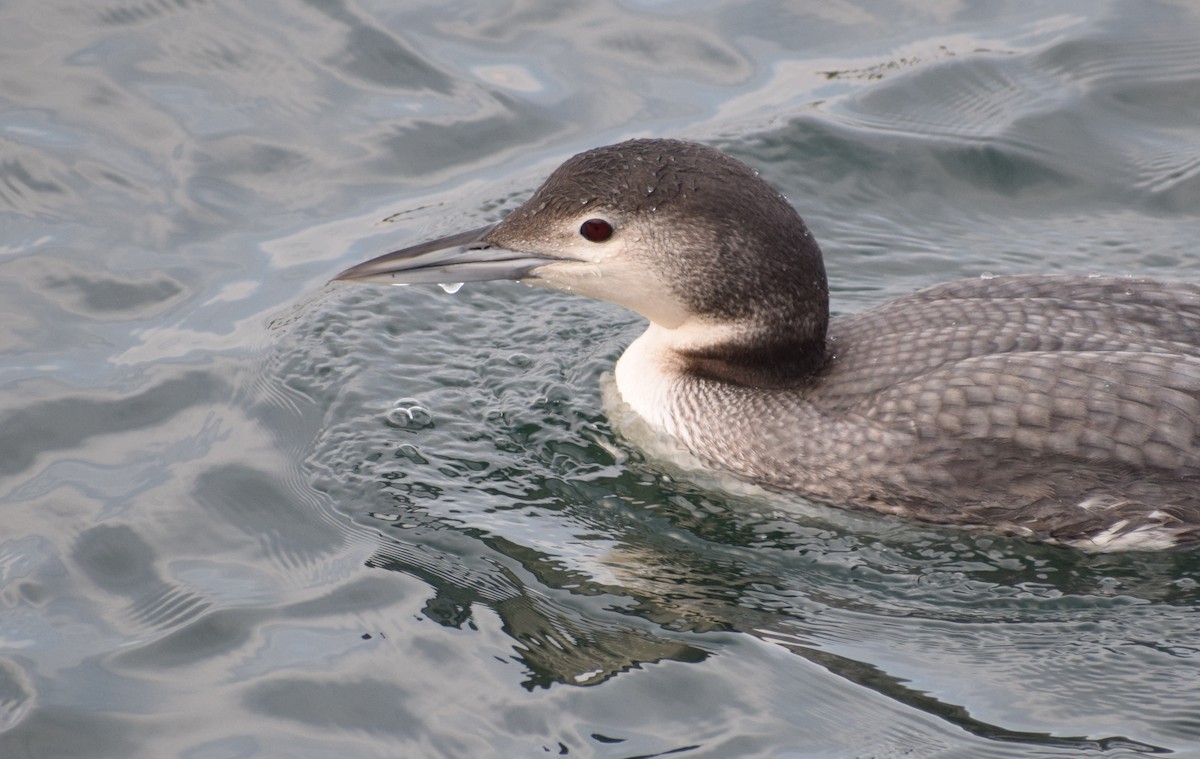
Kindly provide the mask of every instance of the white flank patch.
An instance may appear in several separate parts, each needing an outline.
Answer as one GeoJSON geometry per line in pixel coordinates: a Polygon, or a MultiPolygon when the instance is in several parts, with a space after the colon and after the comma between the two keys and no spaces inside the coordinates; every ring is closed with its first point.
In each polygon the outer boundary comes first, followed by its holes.
{"type": "Polygon", "coordinates": [[[1122,520],[1085,540],[1070,541],[1066,544],[1085,551],[1098,552],[1140,551],[1158,551],[1168,549],[1177,545],[1177,530],[1150,523],[1127,531],[1128,520],[1122,520]]]}

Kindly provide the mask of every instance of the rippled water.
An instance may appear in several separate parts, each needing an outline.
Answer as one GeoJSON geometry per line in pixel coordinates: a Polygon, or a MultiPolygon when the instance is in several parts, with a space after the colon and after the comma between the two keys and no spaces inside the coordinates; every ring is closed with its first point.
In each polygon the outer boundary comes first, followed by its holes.
{"type": "Polygon", "coordinates": [[[1200,755],[1200,557],[1193,553],[1096,556],[716,489],[651,462],[615,435],[601,408],[601,378],[642,324],[616,307],[503,283],[441,289],[328,286],[334,272],[371,254],[499,218],[567,154],[633,135],[671,135],[710,141],[752,164],[791,198],[824,245],[837,312],[852,312],[930,283],[993,272],[1114,272],[1200,280],[1200,13],[1190,3],[849,3],[687,2],[448,4],[139,1],[39,3],[19,0],[0,9],[0,757],[648,756],[741,757],[1200,755]]]}

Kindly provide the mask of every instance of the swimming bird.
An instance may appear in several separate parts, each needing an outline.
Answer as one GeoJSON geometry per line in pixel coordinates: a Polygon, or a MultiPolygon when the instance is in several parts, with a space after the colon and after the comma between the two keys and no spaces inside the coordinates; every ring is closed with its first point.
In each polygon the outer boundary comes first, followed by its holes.
{"type": "Polygon", "coordinates": [[[527,201],[498,223],[381,256],[341,272],[340,280],[409,284],[511,279],[609,301],[639,312],[650,324],[620,357],[615,370],[616,390],[638,416],[712,467],[773,490],[796,492],[825,503],[1004,533],[1087,550],[1153,550],[1200,542],[1200,286],[1124,277],[1019,275],[955,281],[930,287],[861,313],[830,319],[828,286],[821,251],[802,219],[785,198],[750,168],[715,148],[673,139],[638,139],[582,152],[563,163],[527,201]]]}

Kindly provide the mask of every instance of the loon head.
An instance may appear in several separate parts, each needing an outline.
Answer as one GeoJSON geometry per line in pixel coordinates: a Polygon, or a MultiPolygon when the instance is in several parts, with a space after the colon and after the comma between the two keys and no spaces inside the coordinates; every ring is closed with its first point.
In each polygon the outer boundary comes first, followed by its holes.
{"type": "Polygon", "coordinates": [[[668,345],[673,345],[698,373],[742,384],[775,385],[792,383],[817,370],[823,360],[828,313],[828,290],[820,249],[803,222],[787,200],[748,167],[716,149],[694,143],[662,139],[637,139],[580,153],[557,168],[532,197],[497,224],[396,251],[347,269],[337,279],[394,284],[446,283],[509,279],[613,302],[646,316],[668,345]]]}

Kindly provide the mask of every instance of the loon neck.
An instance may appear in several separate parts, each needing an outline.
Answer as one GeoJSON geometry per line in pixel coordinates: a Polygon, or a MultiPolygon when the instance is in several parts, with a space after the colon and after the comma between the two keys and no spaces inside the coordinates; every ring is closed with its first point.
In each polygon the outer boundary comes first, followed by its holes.
{"type": "Polygon", "coordinates": [[[747,387],[770,388],[794,387],[809,382],[824,366],[827,357],[824,339],[802,339],[765,336],[764,338],[720,343],[697,348],[677,351],[686,373],[699,378],[747,387]]]}
{"type": "Polygon", "coordinates": [[[779,324],[767,322],[709,325],[692,323],[669,331],[652,323],[644,337],[656,346],[684,375],[738,386],[762,388],[785,388],[806,384],[818,374],[826,363],[825,320],[814,318],[788,324],[788,329],[781,329],[779,324]]]}

